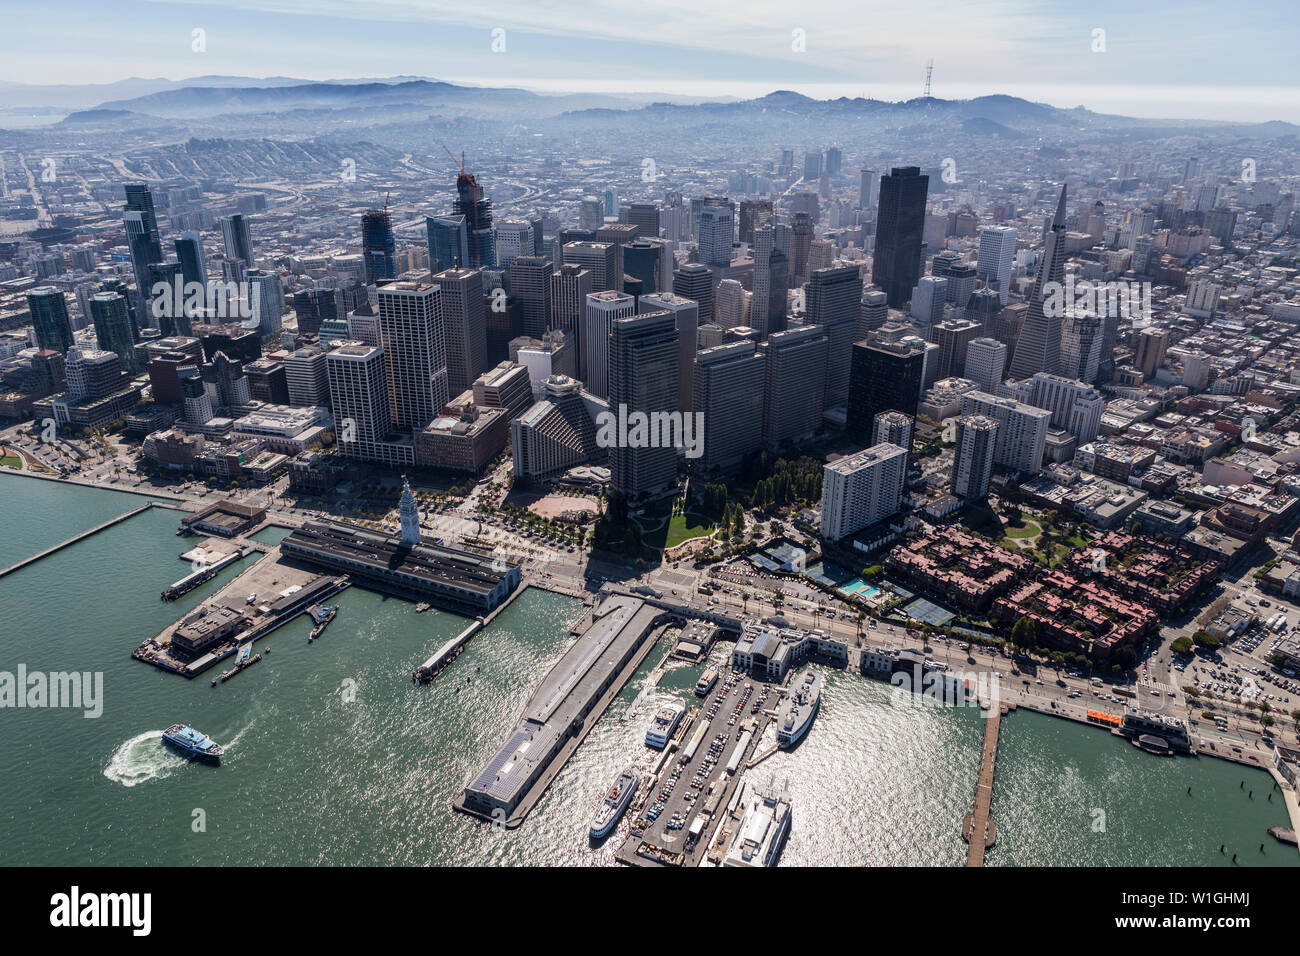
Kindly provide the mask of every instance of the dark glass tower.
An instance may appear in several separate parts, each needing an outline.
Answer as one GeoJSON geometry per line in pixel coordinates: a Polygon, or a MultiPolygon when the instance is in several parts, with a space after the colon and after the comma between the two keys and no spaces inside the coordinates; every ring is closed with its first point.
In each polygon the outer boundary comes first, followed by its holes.
{"type": "Polygon", "coordinates": [[[867,445],[871,444],[875,415],[886,411],[897,411],[914,416],[917,411],[924,372],[925,355],[922,349],[898,343],[864,341],[853,344],[845,431],[854,439],[867,445]]]}
{"type": "Polygon", "coordinates": [[[688,263],[674,271],[672,293],[696,301],[699,305],[699,315],[698,320],[701,325],[711,322],[713,317],[713,284],[712,275],[705,265],[698,263],[688,263]]]}
{"type": "Polygon", "coordinates": [[[427,241],[431,272],[435,273],[463,266],[469,259],[467,234],[465,217],[461,215],[450,215],[435,217],[426,217],[427,241]]]}
{"type": "Polygon", "coordinates": [[[395,241],[392,228],[391,217],[386,208],[368,210],[362,215],[363,251],[367,284],[375,284],[396,278],[396,264],[395,241]]]}
{"type": "Polygon", "coordinates": [[[61,290],[51,287],[39,287],[27,293],[27,299],[38,345],[42,349],[55,350],[65,354],[73,343],[73,331],[68,314],[65,295],[61,290]]]}
{"type": "Polygon", "coordinates": [[[207,281],[207,274],[204,254],[200,238],[196,235],[188,235],[175,240],[176,257],[180,265],[182,278],[185,284],[197,283],[206,289],[207,281]]]}
{"type": "Polygon", "coordinates": [[[89,308],[100,350],[116,352],[124,370],[134,371],[136,364],[133,329],[126,298],[115,292],[99,292],[89,297],[89,308]]]}
{"type": "Polygon", "coordinates": [[[921,273],[921,252],[928,185],[928,176],[922,175],[919,167],[897,167],[881,178],[875,249],[873,257],[872,282],[886,292],[889,307],[902,308],[910,299],[921,273]]]}
{"type": "Polygon", "coordinates": [[[255,267],[252,249],[251,233],[247,221],[242,214],[234,214],[219,220],[219,224],[222,234],[225,253],[228,258],[242,260],[247,267],[251,268],[255,267]]]}
{"type": "Polygon", "coordinates": [[[337,303],[333,289],[307,289],[295,293],[292,300],[298,323],[299,334],[318,334],[323,321],[338,319],[337,303]]]}
{"type": "Polygon", "coordinates": [[[124,188],[126,201],[123,217],[138,292],[142,300],[148,300],[150,293],[150,267],[163,261],[161,241],[151,192],[145,184],[126,184],[124,188]]]}

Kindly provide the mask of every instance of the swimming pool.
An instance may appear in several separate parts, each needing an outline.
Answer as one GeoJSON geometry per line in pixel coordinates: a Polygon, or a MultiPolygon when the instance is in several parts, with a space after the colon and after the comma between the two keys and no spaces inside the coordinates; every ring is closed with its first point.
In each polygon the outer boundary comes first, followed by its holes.
{"type": "Polygon", "coordinates": [[[870,598],[880,593],[880,589],[863,581],[859,577],[854,579],[840,586],[840,590],[846,593],[860,596],[864,598],[870,598]]]}

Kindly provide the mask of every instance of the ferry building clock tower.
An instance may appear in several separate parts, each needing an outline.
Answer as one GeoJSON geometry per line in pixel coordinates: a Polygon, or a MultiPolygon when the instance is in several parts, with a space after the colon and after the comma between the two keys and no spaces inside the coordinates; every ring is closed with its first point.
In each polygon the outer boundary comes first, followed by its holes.
{"type": "Polygon", "coordinates": [[[421,539],[418,506],[408,480],[403,475],[403,489],[400,501],[400,519],[402,544],[413,545],[419,544],[421,539]]]}

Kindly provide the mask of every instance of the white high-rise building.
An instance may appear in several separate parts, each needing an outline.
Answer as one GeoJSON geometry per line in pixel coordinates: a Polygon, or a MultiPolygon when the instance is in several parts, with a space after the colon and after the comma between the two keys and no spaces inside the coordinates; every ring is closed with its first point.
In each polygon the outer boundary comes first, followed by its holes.
{"type": "Polygon", "coordinates": [[[508,267],[517,257],[533,255],[533,232],[531,224],[527,222],[510,220],[500,220],[494,223],[494,229],[496,248],[496,261],[498,268],[508,267]]]}
{"type": "Polygon", "coordinates": [[[730,205],[705,204],[701,209],[699,224],[699,262],[708,265],[730,265],[734,234],[734,218],[730,205]]]}
{"type": "Polygon", "coordinates": [[[1007,354],[1007,348],[1005,344],[991,337],[981,337],[971,341],[967,347],[963,377],[977,382],[983,391],[994,394],[1003,379],[1007,354]]]}
{"type": "Polygon", "coordinates": [[[602,399],[609,398],[609,340],[613,322],[617,319],[629,317],[637,314],[633,296],[609,290],[589,294],[586,299],[586,313],[581,337],[582,347],[580,376],[588,392],[602,399]]]}
{"type": "Polygon", "coordinates": [[[380,331],[389,384],[394,423],[403,431],[419,430],[431,422],[447,403],[449,396],[444,319],[440,285],[416,282],[395,282],[378,288],[378,307],[380,331]]]}
{"type": "Polygon", "coordinates": [[[1203,391],[1209,383],[1210,375],[1213,367],[1212,358],[1209,354],[1199,350],[1188,353],[1184,359],[1182,383],[1195,392],[1203,391]]]}
{"type": "Polygon", "coordinates": [[[290,405],[311,407],[329,404],[330,396],[326,352],[317,346],[308,346],[289,353],[284,361],[290,405]]]}
{"type": "Polygon", "coordinates": [[[1051,425],[1065,429],[1074,435],[1080,445],[1093,441],[1100,432],[1100,421],[1106,405],[1105,399],[1096,389],[1084,382],[1046,373],[1036,373],[1029,382],[1027,402],[1036,407],[1048,410],[1051,416],[1051,425]]]}
{"type": "Polygon", "coordinates": [[[1201,279],[1190,282],[1185,301],[1183,311],[1190,316],[1209,319],[1213,317],[1218,307],[1220,295],[1220,288],[1218,284],[1201,279]]]}
{"type": "Polygon", "coordinates": [[[741,283],[734,279],[721,279],[715,292],[714,307],[714,324],[724,329],[748,325],[745,305],[745,291],[741,283]]]}
{"type": "Polygon", "coordinates": [[[984,392],[969,392],[962,396],[961,415],[979,415],[995,419],[998,423],[994,461],[999,465],[1024,474],[1036,474],[1041,470],[1046,438],[1051,418],[1050,411],[984,392]]]}
{"type": "Polygon", "coordinates": [[[824,470],[821,515],[821,535],[827,539],[837,540],[896,514],[901,504],[905,482],[907,453],[904,448],[890,444],[879,444],[825,466],[824,470]]]}
{"type": "Polygon", "coordinates": [[[281,284],[277,274],[251,268],[244,274],[248,285],[248,304],[250,311],[250,321],[256,320],[257,331],[263,336],[276,334],[282,329],[282,304],[283,300],[281,284]]]}
{"type": "Polygon", "coordinates": [[[924,276],[919,279],[912,296],[911,307],[911,314],[918,324],[928,328],[942,321],[947,294],[947,281],[944,277],[924,276]]]}
{"type": "Polygon", "coordinates": [[[997,289],[1002,306],[1007,304],[1011,273],[1017,242],[1017,233],[1013,226],[982,226],[979,232],[979,246],[977,256],[977,274],[985,278],[990,287],[997,289]]]}
{"type": "Polygon", "coordinates": [[[981,500],[987,496],[992,474],[999,422],[987,416],[971,415],[959,417],[956,424],[956,438],[952,476],[953,494],[966,500],[981,500]]]}
{"type": "MultiPolygon", "coordinates": [[[[330,351],[327,356],[331,406],[337,423],[339,447],[345,455],[368,460],[387,460],[384,440],[392,431],[392,417],[383,348],[352,342],[330,351]]],[[[392,464],[408,463],[398,460],[390,460],[392,464]]]]}
{"type": "Polygon", "coordinates": [[[873,422],[874,427],[873,436],[874,444],[893,444],[906,449],[911,448],[914,425],[914,420],[912,416],[898,410],[889,410],[875,414],[873,422]]]}

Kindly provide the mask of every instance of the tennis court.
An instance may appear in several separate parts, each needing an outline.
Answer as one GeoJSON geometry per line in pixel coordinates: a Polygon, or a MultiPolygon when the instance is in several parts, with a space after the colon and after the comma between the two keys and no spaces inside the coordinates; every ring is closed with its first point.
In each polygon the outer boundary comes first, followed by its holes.
{"type": "Polygon", "coordinates": [[[904,612],[912,619],[936,626],[941,626],[949,622],[955,617],[953,613],[923,598],[919,598],[904,607],[904,612]]]}

